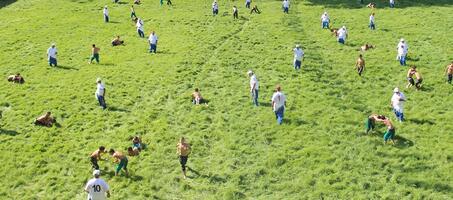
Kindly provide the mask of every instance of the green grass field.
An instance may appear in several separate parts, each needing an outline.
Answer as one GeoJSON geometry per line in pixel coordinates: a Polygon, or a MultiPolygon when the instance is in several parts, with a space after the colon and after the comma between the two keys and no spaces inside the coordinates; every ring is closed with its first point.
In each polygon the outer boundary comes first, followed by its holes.
{"type": "Polygon", "coordinates": [[[129,2],[115,5],[109,0],[8,0],[0,2],[0,75],[0,108],[2,115],[0,122],[0,199],[87,199],[83,189],[92,172],[88,156],[100,145],[124,151],[133,135],[140,134],[148,147],[140,156],[129,159],[130,177],[113,177],[114,164],[109,161],[100,162],[103,177],[110,185],[113,199],[453,199],[453,187],[452,86],[445,83],[444,70],[453,58],[453,43],[451,31],[453,24],[453,0],[397,0],[397,9],[387,8],[387,1],[379,1],[376,12],[376,32],[367,28],[370,11],[355,0],[293,0],[289,16],[282,13],[279,0],[255,0],[263,14],[250,16],[242,1],[219,1],[220,11],[218,17],[211,16],[210,0],[173,0],[174,7],[160,6],[157,0],[146,0],[136,8],[137,15],[143,18],[146,36],[154,29],[159,37],[158,54],[149,55],[147,40],[139,38],[129,17],[129,2]],[[397,123],[389,105],[394,86],[405,88],[407,67],[401,67],[395,59],[397,42],[402,36],[410,44],[408,64],[416,64],[424,79],[423,90],[402,89],[409,101],[405,104],[406,123],[397,123]],[[364,135],[364,120],[371,113],[390,115],[396,126],[397,144],[383,146],[382,137],[385,127],[381,126],[371,135],[364,135]],[[288,101],[284,124],[279,127],[271,110],[270,100],[275,84],[281,84],[288,101]],[[339,45],[327,30],[321,30],[319,19],[324,10],[328,11],[335,27],[348,26],[350,37],[345,46],[339,45]],[[186,136],[194,149],[189,162],[188,179],[183,180],[175,149],[179,136],[186,136]],[[260,81],[260,107],[252,107],[246,73],[249,68],[255,70],[260,81]],[[365,43],[375,44],[377,48],[363,54],[368,65],[362,78],[353,70],[359,47],[365,43]],[[33,126],[32,120],[46,111],[52,111],[61,126],[49,128],[33,126]],[[108,110],[102,111],[94,96],[97,76],[105,80],[108,110]],[[301,71],[297,72],[292,68],[292,49],[298,42],[304,47],[306,57],[301,71]],[[59,67],[48,67],[45,52],[52,42],[56,42],[59,53],[59,67]],[[209,106],[195,106],[190,103],[190,94],[196,86],[209,101],[209,106]],[[92,43],[101,48],[101,64],[88,65],[92,43]],[[7,76],[20,71],[27,81],[23,86],[5,81],[7,76]],[[103,23],[102,8],[105,4],[109,6],[112,23],[103,23]],[[118,34],[125,40],[126,46],[111,47],[110,42],[118,34]],[[231,14],[232,5],[238,5],[240,20],[233,21],[231,14]]]}

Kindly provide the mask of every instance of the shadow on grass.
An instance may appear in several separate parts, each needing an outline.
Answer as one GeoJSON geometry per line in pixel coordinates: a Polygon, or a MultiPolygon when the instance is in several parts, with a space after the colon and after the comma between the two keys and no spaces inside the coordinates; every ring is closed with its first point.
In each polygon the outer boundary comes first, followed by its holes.
{"type": "Polygon", "coordinates": [[[18,0],[0,0],[0,9],[9,5],[17,1],[18,0]]]}
{"type": "MultiPolygon", "coordinates": [[[[394,147],[397,148],[402,149],[412,147],[414,144],[414,142],[400,135],[396,135],[399,133],[396,133],[395,137],[394,135],[394,140],[395,142],[394,147]]],[[[372,135],[378,137],[383,140],[383,135],[385,135],[381,132],[372,132],[372,133],[368,135],[372,135]]],[[[362,134],[364,133],[359,133],[362,134]]]]}
{"type": "MultiPolygon", "coordinates": [[[[359,2],[361,1],[355,0],[307,0],[310,5],[316,6],[320,6],[336,8],[346,8],[353,9],[366,8],[366,5],[371,2],[375,2],[377,8],[388,8],[389,6],[388,1],[369,1],[371,0],[364,1],[364,5],[359,2]]],[[[453,5],[453,1],[449,0],[401,0],[396,2],[395,8],[418,7],[441,6],[449,6],[453,5]]]]}
{"type": "Polygon", "coordinates": [[[309,124],[301,119],[292,119],[284,118],[283,120],[283,124],[290,124],[294,125],[299,126],[306,124],[309,124]]]}
{"type": "Polygon", "coordinates": [[[428,124],[429,125],[435,125],[435,122],[431,120],[421,119],[408,119],[410,120],[406,120],[412,123],[414,123],[420,125],[428,124]]]}
{"type": "Polygon", "coordinates": [[[266,107],[270,107],[273,105],[269,102],[259,102],[259,106],[266,107]]]}
{"type": "Polygon", "coordinates": [[[188,176],[187,177],[192,179],[202,177],[200,178],[205,178],[209,180],[210,183],[225,183],[226,181],[226,179],[216,174],[212,175],[204,175],[192,168],[188,167],[187,166],[188,171],[194,174],[195,176],[190,175],[188,176]]]}
{"type": "Polygon", "coordinates": [[[7,135],[14,136],[19,134],[17,131],[11,130],[0,129],[0,135],[4,134],[7,135]]]}
{"type": "Polygon", "coordinates": [[[431,190],[439,192],[450,193],[453,191],[453,189],[450,185],[442,183],[429,183],[424,181],[416,180],[409,180],[402,182],[410,187],[417,188],[422,188],[426,190],[431,190]]]}
{"type": "Polygon", "coordinates": [[[112,106],[108,108],[108,110],[116,112],[131,112],[129,110],[125,109],[112,106]]]}
{"type": "Polygon", "coordinates": [[[121,22],[115,21],[110,21],[107,23],[111,23],[116,24],[121,22]]]}
{"type": "Polygon", "coordinates": [[[56,68],[68,70],[80,70],[77,68],[71,67],[62,65],[58,65],[53,68],[56,68]]]}

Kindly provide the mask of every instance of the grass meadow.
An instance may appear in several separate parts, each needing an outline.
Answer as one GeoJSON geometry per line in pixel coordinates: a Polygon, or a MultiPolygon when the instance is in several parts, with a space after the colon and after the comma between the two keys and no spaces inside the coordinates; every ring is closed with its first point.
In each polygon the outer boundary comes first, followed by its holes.
{"type": "Polygon", "coordinates": [[[173,0],[173,7],[160,6],[158,1],[143,0],[143,4],[135,7],[137,15],[143,19],[146,35],[154,30],[159,37],[158,54],[149,54],[147,40],[139,38],[129,16],[130,1],[115,5],[109,0],[8,0],[0,2],[0,75],[0,108],[2,115],[0,122],[0,199],[87,199],[82,189],[92,173],[88,155],[100,145],[124,151],[133,135],[140,134],[148,147],[140,156],[129,158],[130,177],[113,177],[113,163],[109,161],[100,162],[103,177],[111,186],[112,199],[422,199],[453,199],[452,86],[445,83],[444,69],[453,60],[453,43],[451,31],[453,24],[453,2],[449,0],[397,0],[397,8],[391,10],[383,0],[377,2],[375,32],[367,28],[370,11],[356,1],[293,0],[288,16],[282,13],[280,0],[254,0],[263,13],[250,15],[243,1],[219,1],[219,16],[211,16],[210,0],[173,0]],[[402,36],[409,44],[409,64],[416,64],[424,79],[423,90],[405,89],[407,67],[401,67],[396,59],[396,45],[402,36]],[[391,116],[396,126],[397,144],[384,146],[382,137],[386,127],[380,126],[370,135],[364,135],[364,119],[372,112],[391,116]],[[284,124],[278,126],[270,106],[270,98],[276,84],[281,84],[288,101],[284,124]],[[194,149],[188,163],[188,179],[183,180],[176,154],[176,144],[180,136],[186,136],[194,149]],[[325,9],[329,12],[334,27],[347,26],[350,35],[345,46],[339,45],[329,31],[320,29],[320,17],[325,9]],[[390,107],[390,97],[395,86],[401,87],[408,100],[405,105],[406,122],[397,124],[390,107]],[[260,107],[252,107],[247,69],[254,69],[260,82],[260,107]],[[363,55],[368,65],[360,78],[354,69],[359,47],[367,42],[377,46],[363,55]],[[61,125],[50,128],[33,126],[32,120],[46,111],[52,111],[61,125]],[[98,76],[105,81],[107,109],[103,111],[98,105],[94,95],[98,76]],[[297,43],[302,45],[306,55],[301,71],[296,72],[292,67],[292,50],[297,43]],[[45,52],[52,42],[57,43],[59,67],[48,67],[45,52]],[[190,103],[190,94],[196,86],[209,101],[208,106],[195,106],[190,103]],[[92,44],[100,46],[101,64],[88,65],[92,44]],[[26,84],[20,85],[7,83],[6,76],[18,72],[25,76],[26,84]],[[126,46],[111,47],[110,42],[118,34],[125,40],[126,46]],[[103,23],[102,8],[105,4],[109,6],[111,23],[103,23]],[[231,9],[234,4],[239,8],[239,20],[232,20],[231,9]]]}

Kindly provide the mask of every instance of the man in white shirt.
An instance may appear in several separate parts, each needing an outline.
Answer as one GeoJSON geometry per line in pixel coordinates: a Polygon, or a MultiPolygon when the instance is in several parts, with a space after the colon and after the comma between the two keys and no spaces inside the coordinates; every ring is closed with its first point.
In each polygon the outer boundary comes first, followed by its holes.
{"type": "Polygon", "coordinates": [[[52,46],[48,48],[47,53],[49,65],[52,66],[52,65],[57,66],[57,58],[56,60],[57,50],[56,46],[54,43],[51,45],[52,46]]]}
{"type": "Polygon", "coordinates": [[[404,101],[406,101],[406,99],[405,95],[401,92],[400,93],[399,88],[395,88],[394,91],[394,93],[391,99],[391,104],[397,119],[401,122],[404,121],[403,106],[404,101]]]}
{"type": "Polygon", "coordinates": [[[214,16],[218,14],[218,4],[216,0],[212,3],[212,11],[214,16]]]}
{"type": "Polygon", "coordinates": [[[304,52],[300,46],[301,45],[295,45],[297,46],[293,49],[294,55],[294,63],[293,61],[294,69],[296,70],[300,70],[303,58],[304,58],[304,52]]]}
{"type": "Polygon", "coordinates": [[[148,40],[150,45],[150,53],[152,53],[152,52],[156,53],[157,49],[158,38],[154,31],[152,31],[152,33],[150,35],[148,40]]]}
{"type": "Polygon", "coordinates": [[[285,107],[286,105],[286,99],[285,95],[281,92],[281,87],[278,85],[275,92],[272,97],[272,106],[274,113],[275,113],[278,124],[281,125],[283,121],[285,107]]]}
{"type": "Polygon", "coordinates": [[[401,66],[405,66],[406,64],[406,60],[407,50],[405,45],[403,43],[402,45],[398,47],[398,56],[400,63],[401,66]]]}
{"type": "Polygon", "coordinates": [[[389,2],[390,4],[390,8],[394,8],[395,4],[395,1],[394,0],[390,0],[389,2]]]}
{"type": "Polygon", "coordinates": [[[93,170],[93,175],[95,178],[89,180],[86,185],[84,189],[84,191],[88,193],[88,200],[106,200],[106,198],[110,197],[110,193],[108,184],[102,179],[100,177],[100,170],[93,170]]]}
{"type": "Polygon", "coordinates": [[[107,6],[106,4],[103,10],[104,21],[107,22],[109,22],[109,12],[107,6]]]}
{"type": "Polygon", "coordinates": [[[257,78],[255,74],[252,70],[250,70],[248,71],[248,75],[250,78],[250,91],[252,98],[253,104],[256,106],[258,106],[258,95],[259,83],[257,78]]]}
{"type": "Polygon", "coordinates": [[[144,32],[143,21],[139,18],[138,17],[136,25],[138,34],[139,34],[139,37],[144,38],[145,36],[144,32]]]}
{"type": "Polygon", "coordinates": [[[346,39],[348,35],[347,31],[345,26],[343,26],[343,27],[339,29],[337,33],[338,35],[338,42],[342,44],[345,44],[346,39]]]}
{"type": "Polygon", "coordinates": [[[375,30],[375,13],[372,13],[369,18],[369,27],[371,30],[375,30]]]}
{"type": "Polygon", "coordinates": [[[106,109],[105,96],[105,87],[100,78],[98,78],[96,82],[97,84],[97,89],[95,93],[97,99],[100,105],[104,110],[106,109]]]}
{"type": "Polygon", "coordinates": [[[287,13],[288,15],[289,11],[289,0],[283,0],[282,5],[284,13],[287,13]]]}
{"type": "Polygon", "coordinates": [[[329,27],[330,19],[327,13],[328,12],[324,12],[322,16],[321,17],[321,24],[323,29],[328,29],[329,27]]]}
{"type": "Polygon", "coordinates": [[[404,46],[404,50],[406,53],[407,55],[408,49],[408,45],[402,37],[397,45],[397,50],[398,54],[397,55],[396,60],[401,60],[400,56],[399,55],[399,48],[402,46],[404,46]]]}

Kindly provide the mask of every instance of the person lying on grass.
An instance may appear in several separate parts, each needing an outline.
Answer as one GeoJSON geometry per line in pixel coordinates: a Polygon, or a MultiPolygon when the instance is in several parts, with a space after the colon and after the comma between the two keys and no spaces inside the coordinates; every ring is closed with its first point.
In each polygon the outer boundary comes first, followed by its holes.
{"type": "Polygon", "coordinates": [[[389,140],[394,146],[395,142],[394,140],[395,132],[395,128],[390,119],[384,116],[383,115],[383,119],[382,117],[376,119],[377,122],[381,122],[385,125],[387,126],[387,130],[384,135],[384,145],[388,143],[389,140]]]}
{"type": "Polygon", "coordinates": [[[20,74],[20,73],[15,74],[17,75],[12,75],[8,76],[8,79],[6,79],[10,82],[22,84],[26,81],[24,79],[20,74]]]}
{"type": "Polygon", "coordinates": [[[201,95],[201,93],[200,93],[198,88],[195,88],[194,92],[192,94],[192,103],[198,105],[202,103],[203,103],[203,97],[201,95]]]}
{"type": "Polygon", "coordinates": [[[138,156],[140,152],[138,148],[136,147],[128,147],[127,150],[129,156],[138,156]]]}
{"type": "Polygon", "coordinates": [[[120,40],[120,36],[117,36],[114,40],[113,39],[111,43],[113,47],[114,46],[124,45],[124,41],[122,40],[120,40]]]}
{"type": "Polygon", "coordinates": [[[101,146],[90,155],[90,159],[92,166],[93,169],[98,170],[99,170],[99,166],[97,162],[101,160],[101,154],[106,153],[105,148],[104,146],[101,146]]]}
{"type": "Polygon", "coordinates": [[[51,116],[51,112],[47,112],[47,113],[37,118],[34,123],[36,124],[34,125],[40,125],[50,127],[55,123],[56,123],[56,120],[52,117],[51,116]]]}
{"type": "Polygon", "coordinates": [[[138,5],[142,2],[140,0],[134,0],[134,4],[138,5]]]}
{"type": "Polygon", "coordinates": [[[118,163],[117,167],[116,168],[115,175],[116,177],[121,170],[122,169],[124,169],[126,176],[128,176],[128,172],[127,168],[128,160],[126,156],[120,152],[118,151],[113,150],[115,149],[111,149],[110,148],[109,153],[114,159],[114,163],[118,163]]]}
{"type": "Polygon", "coordinates": [[[381,120],[385,119],[385,116],[381,115],[373,114],[371,115],[367,118],[366,125],[365,124],[366,128],[365,134],[366,133],[367,135],[370,131],[374,130],[375,126],[375,123],[377,120],[381,120]]]}
{"type": "Polygon", "coordinates": [[[254,5],[250,12],[250,14],[255,13],[259,14],[262,12],[258,9],[257,5],[254,5]]]}
{"type": "Polygon", "coordinates": [[[141,151],[143,147],[142,146],[142,142],[140,137],[138,136],[134,136],[132,140],[133,146],[133,147],[139,149],[137,150],[141,151]]]}
{"type": "Polygon", "coordinates": [[[359,50],[363,52],[368,50],[371,49],[375,48],[376,47],[370,44],[366,43],[365,45],[361,46],[359,50]]]}

